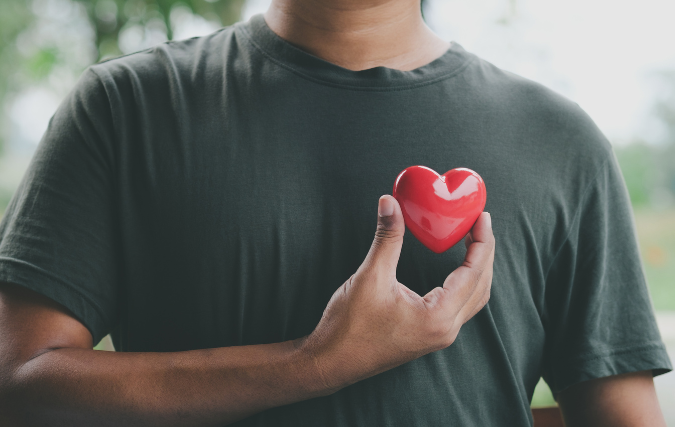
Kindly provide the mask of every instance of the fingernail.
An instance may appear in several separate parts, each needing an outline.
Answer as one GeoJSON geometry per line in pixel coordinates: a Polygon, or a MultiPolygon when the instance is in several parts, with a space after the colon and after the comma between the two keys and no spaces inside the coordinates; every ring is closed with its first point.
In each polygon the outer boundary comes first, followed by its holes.
{"type": "Polygon", "coordinates": [[[394,205],[393,201],[389,198],[384,196],[379,199],[378,212],[379,216],[382,217],[390,216],[393,214],[394,210],[394,205]]]}
{"type": "Polygon", "coordinates": [[[491,220],[491,216],[489,212],[485,212],[487,213],[487,224],[490,229],[492,229],[491,220]]]}

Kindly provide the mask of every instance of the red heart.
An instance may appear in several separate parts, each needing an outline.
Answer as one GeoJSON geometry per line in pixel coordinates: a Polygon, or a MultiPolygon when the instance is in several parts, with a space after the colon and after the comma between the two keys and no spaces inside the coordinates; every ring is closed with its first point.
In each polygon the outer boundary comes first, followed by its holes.
{"type": "Polygon", "coordinates": [[[442,253],[454,245],[466,236],[483,210],[486,202],[486,190],[484,182],[478,173],[466,168],[454,168],[442,175],[425,166],[411,166],[400,173],[396,179],[393,190],[393,195],[400,204],[406,226],[418,240],[435,253],[442,253]]]}

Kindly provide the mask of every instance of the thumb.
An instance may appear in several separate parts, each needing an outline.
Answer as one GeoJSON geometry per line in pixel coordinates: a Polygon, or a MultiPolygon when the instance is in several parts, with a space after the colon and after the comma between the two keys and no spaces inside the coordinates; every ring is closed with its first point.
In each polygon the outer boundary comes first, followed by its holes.
{"type": "Polygon", "coordinates": [[[398,202],[392,195],[384,195],[379,199],[377,228],[373,242],[364,262],[366,268],[389,272],[395,277],[396,269],[400,255],[405,231],[404,219],[398,202]]]}

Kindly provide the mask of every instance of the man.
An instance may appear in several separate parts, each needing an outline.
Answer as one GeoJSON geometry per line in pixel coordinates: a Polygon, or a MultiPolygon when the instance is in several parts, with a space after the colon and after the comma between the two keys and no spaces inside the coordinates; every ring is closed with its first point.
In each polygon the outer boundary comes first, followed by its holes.
{"type": "Polygon", "coordinates": [[[611,148],[590,119],[574,104],[536,84],[506,72],[435,36],[424,24],[416,0],[276,0],[266,14],[206,36],[160,46],[89,67],[56,113],[0,226],[0,344],[1,412],[4,425],[182,425],[299,426],[531,426],[529,402],[541,374],[555,392],[570,426],[664,426],[651,377],[672,370],[654,319],[640,264],[625,188],[611,148]],[[419,163],[441,172],[468,166],[483,176],[489,193],[485,211],[463,244],[436,255],[406,233],[399,204],[387,193],[400,170],[419,163]],[[111,331],[118,353],[94,352],[90,347],[111,331]],[[374,202],[379,196],[377,230],[373,239],[374,202]]]}

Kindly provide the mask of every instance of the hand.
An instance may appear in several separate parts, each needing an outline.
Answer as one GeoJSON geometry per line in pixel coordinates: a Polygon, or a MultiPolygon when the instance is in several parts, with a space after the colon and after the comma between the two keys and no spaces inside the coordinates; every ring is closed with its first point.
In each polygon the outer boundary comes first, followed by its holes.
{"type": "Polygon", "coordinates": [[[399,204],[391,195],[380,197],[377,230],[370,250],[361,266],[332,296],[317,327],[300,345],[313,359],[326,389],[333,392],[345,386],[397,366],[431,352],[446,348],[454,342],[462,325],[485,306],[490,297],[495,243],[489,214],[483,211],[465,241],[467,251],[464,263],[446,278],[442,287],[436,287],[423,297],[397,281],[396,272],[405,230],[404,221],[399,204]]]}

